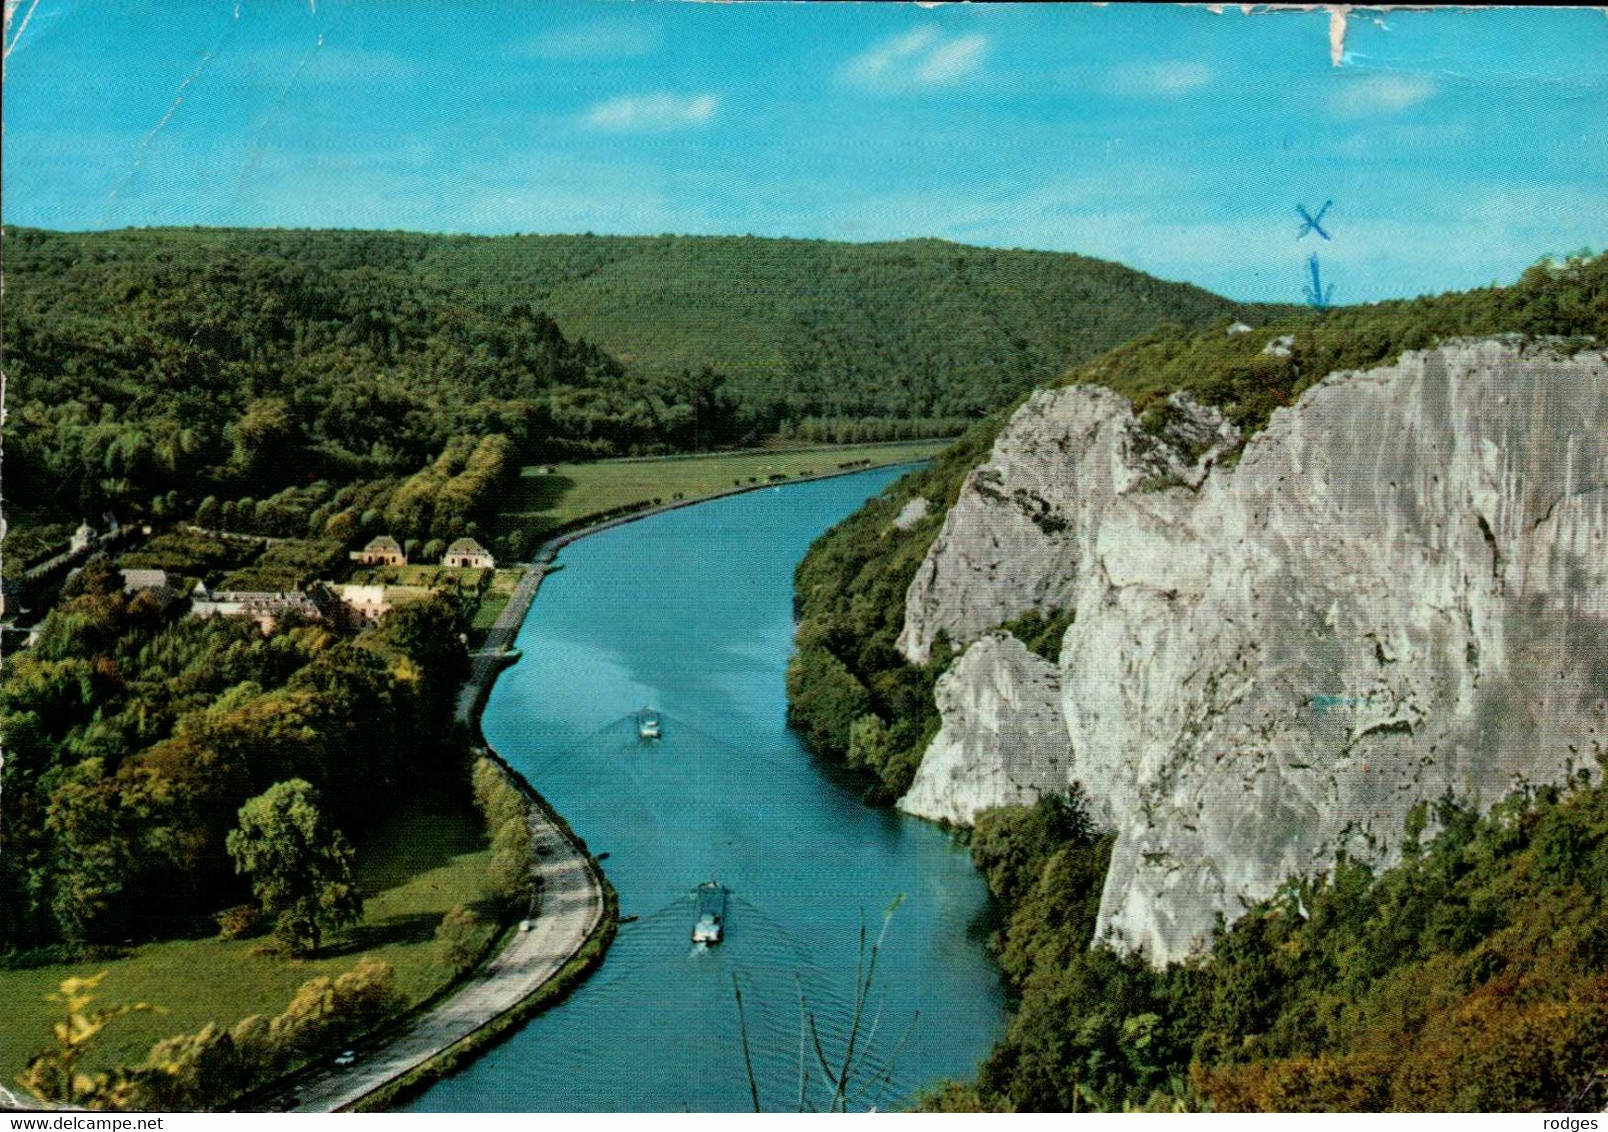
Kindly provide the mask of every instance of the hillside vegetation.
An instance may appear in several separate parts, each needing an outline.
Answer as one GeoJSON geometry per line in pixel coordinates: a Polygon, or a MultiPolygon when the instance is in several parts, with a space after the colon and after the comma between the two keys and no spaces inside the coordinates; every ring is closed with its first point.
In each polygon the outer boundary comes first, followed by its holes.
{"type": "Polygon", "coordinates": [[[241,505],[247,531],[355,538],[349,526],[405,524],[419,540],[465,534],[489,482],[520,463],[699,450],[775,438],[869,441],[952,434],[972,417],[1167,318],[1192,327],[1246,311],[1210,293],[1079,256],[974,249],[932,241],[871,245],[729,238],[453,237],[393,233],[165,230],[72,234],[5,228],[4,336],[9,387],[8,488],[14,515],[56,522],[102,511],[187,517],[208,497],[241,505]],[[439,494],[431,476],[397,501],[390,492],[434,462],[451,498],[445,518],[418,514],[414,496],[439,494]],[[507,439],[495,452],[479,446],[496,435],[507,439]],[[318,530],[344,511],[339,531],[318,530]]]}
{"type": "Polygon", "coordinates": [[[1203,333],[1165,325],[1075,369],[1061,383],[1097,383],[1130,397],[1139,411],[1154,420],[1169,393],[1186,389],[1203,402],[1219,406],[1250,435],[1265,424],[1274,409],[1293,403],[1305,389],[1331,373],[1390,364],[1405,351],[1424,349],[1450,339],[1512,334],[1530,338],[1556,338],[1564,349],[1608,341],[1608,257],[1580,255],[1558,263],[1546,260],[1529,269],[1512,285],[1318,312],[1302,310],[1280,315],[1246,333],[1230,334],[1217,327],[1203,333]]]}
{"type": "Polygon", "coordinates": [[[907,789],[923,752],[940,725],[932,688],[952,658],[947,643],[940,640],[926,666],[909,666],[894,645],[903,623],[904,595],[970,468],[985,459],[1008,413],[998,414],[973,426],[926,467],[903,477],[817,539],[795,571],[795,609],[800,622],[787,674],[788,718],[814,752],[875,775],[872,798],[890,803],[907,789]],[[904,506],[917,498],[929,501],[925,517],[901,525],[895,522],[904,506]]]}
{"type": "Polygon", "coordinates": [[[972,835],[972,856],[1009,912],[997,941],[1003,973],[1021,998],[1008,1030],[972,1086],[947,1085],[923,1101],[928,1109],[1315,1111],[1584,1111],[1608,1103],[1608,791],[1581,776],[1570,789],[1517,792],[1482,817],[1449,800],[1415,813],[1401,865],[1378,873],[1344,858],[1327,878],[1293,878],[1278,896],[1253,906],[1200,957],[1161,971],[1102,946],[1091,947],[1111,836],[1093,829],[1077,795],[985,812],[972,835]],[[1427,844],[1421,834],[1432,816],[1441,832],[1427,844]]]}
{"type": "Polygon", "coordinates": [[[529,301],[552,315],[568,334],[596,342],[628,364],[663,374],[707,364],[728,375],[739,395],[796,421],[808,417],[952,418],[996,408],[1006,399],[1167,319],[1190,326],[1261,309],[1233,303],[1193,286],[1163,282],[1118,264],[1071,254],[971,247],[932,239],[863,244],[747,237],[531,237],[490,240],[435,239],[424,257],[423,270],[501,301],[529,301]]]}

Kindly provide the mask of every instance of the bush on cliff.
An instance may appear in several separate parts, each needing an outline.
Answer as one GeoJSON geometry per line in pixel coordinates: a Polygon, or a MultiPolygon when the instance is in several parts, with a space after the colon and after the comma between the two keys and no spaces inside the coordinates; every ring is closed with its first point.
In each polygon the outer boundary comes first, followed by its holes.
{"type": "Polygon", "coordinates": [[[1529,269],[1512,285],[1327,310],[1288,312],[1245,333],[1227,334],[1222,326],[1198,333],[1168,324],[1073,370],[1064,383],[1097,383],[1130,397],[1143,418],[1161,414],[1168,394],[1187,389],[1203,402],[1221,407],[1229,418],[1250,433],[1265,425],[1274,408],[1291,404],[1307,388],[1331,373],[1389,364],[1406,351],[1425,349],[1448,339],[1509,334],[1556,339],[1564,349],[1608,342],[1608,255],[1579,255],[1555,263],[1547,259],[1529,269]]]}
{"type": "Polygon", "coordinates": [[[1434,808],[1438,836],[1421,846],[1409,830],[1402,862],[1380,873],[1344,859],[1328,876],[1295,881],[1218,934],[1201,956],[1157,971],[1139,957],[1091,945],[1110,842],[1058,817],[1049,803],[987,812],[980,820],[973,853],[1008,902],[1008,924],[997,940],[1003,970],[1021,997],[1006,1034],[982,1067],[977,1084],[942,1093],[943,1105],[1012,1106],[1022,1110],[1214,1108],[1220,1110],[1579,1110],[1608,1102],[1608,788],[1579,777],[1571,788],[1517,792],[1482,816],[1449,800],[1434,808]]]}
{"type": "Polygon", "coordinates": [[[789,720],[816,753],[866,769],[877,777],[872,799],[891,802],[907,790],[924,751],[940,724],[932,689],[953,658],[946,638],[938,640],[926,665],[910,665],[895,646],[904,618],[905,594],[971,467],[984,460],[1011,409],[977,424],[925,468],[901,478],[855,513],[818,538],[795,571],[795,604],[799,619],[795,653],[788,671],[789,720]],[[907,503],[925,498],[929,505],[925,516],[902,526],[894,521],[907,503]],[[850,740],[858,721],[863,739],[858,748],[850,740]],[[865,717],[880,721],[883,735],[865,717]]]}

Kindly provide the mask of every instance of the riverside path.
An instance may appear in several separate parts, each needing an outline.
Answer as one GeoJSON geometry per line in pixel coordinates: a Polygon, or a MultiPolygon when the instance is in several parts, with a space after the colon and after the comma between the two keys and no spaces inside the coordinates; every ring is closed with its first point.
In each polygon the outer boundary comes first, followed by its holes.
{"type": "MultiPolygon", "coordinates": [[[[529,931],[516,932],[499,954],[437,1004],[417,1014],[375,1046],[356,1045],[357,1060],[349,1066],[328,1065],[298,1074],[262,1106],[308,1112],[341,1111],[427,1062],[521,1004],[555,975],[602,925],[605,909],[603,881],[590,857],[523,778],[498,761],[531,802],[531,831],[538,864],[533,872],[533,893],[539,894],[540,910],[529,931]]],[[[513,641],[541,582],[545,567],[539,563],[527,568],[478,655],[457,704],[457,717],[478,732],[478,711],[503,664],[498,655],[513,641]]]]}

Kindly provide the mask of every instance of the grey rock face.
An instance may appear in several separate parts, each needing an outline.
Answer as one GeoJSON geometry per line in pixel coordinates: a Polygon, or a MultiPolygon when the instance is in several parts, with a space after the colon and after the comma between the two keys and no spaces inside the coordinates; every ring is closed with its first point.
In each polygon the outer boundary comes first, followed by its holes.
{"type": "MultiPolygon", "coordinates": [[[[1518,784],[1557,781],[1577,767],[1595,770],[1608,747],[1608,364],[1599,352],[1564,358],[1547,349],[1496,341],[1458,344],[1409,355],[1391,367],[1330,376],[1273,417],[1231,470],[1212,466],[1229,433],[1186,404],[1174,435],[1144,436],[1125,398],[1087,386],[1037,394],[1003,430],[989,463],[973,471],[909,591],[901,649],[922,660],[939,630],[961,645],[1027,610],[1074,609],[1061,654],[1061,718],[1074,752],[1069,777],[1082,782],[1120,833],[1101,907],[1102,937],[1163,962],[1184,955],[1208,934],[1218,912],[1230,920],[1292,875],[1326,869],[1342,848],[1385,864],[1397,856],[1404,819],[1413,805],[1448,793],[1488,806],[1518,784]]],[[[974,752],[943,748],[940,766],[989,757],[981,742],[974,752]]],[[[955,680],[989,681],[983,654],[955,680]]],[[[969,734],[959,713],[950,744],[969,734]]]]}
{"type": "Polygon", "coordinates": [[[945,721],[926,753],[910,791],[898,802],[899,809],[931,819],[969,825],[982,809],[1009,804],[1031,804],[1044,794],[1064,790],[1070,778],[1071,747],[1061,710],[1060,674],[1056,666],[1032,652],[1011,634],[988,634],[970,646],[938,682],[934,696],[945,721]]]}
{"type": "Polygon", "coordinates": [[[908,501],[894,519],[894,526],[901,530],[909,530],[928,515],[930,506],[929,501],[922,497],[916,497],[908,501]]]}

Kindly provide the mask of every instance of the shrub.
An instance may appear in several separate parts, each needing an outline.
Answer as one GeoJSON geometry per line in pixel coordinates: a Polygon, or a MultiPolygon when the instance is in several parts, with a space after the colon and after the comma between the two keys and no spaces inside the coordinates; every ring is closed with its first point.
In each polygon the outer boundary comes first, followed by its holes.
{"type": "Polygon", "coordinates": [[[252,902],[234,906],[216,914],[214,918],[219,926],[219,938],[227,940],[247,938],[260,934],[264,926],[260,907],[252,902]]]}
{"type": "Polygon", "coordinates": [[[435,932],[435,936],[441,960],[457,975],[461,975],[473,965],[477,956],[473,945],[475,936],[481,925],[480,917],[473,911],[460,904],[445,913],[435,932]]]}

